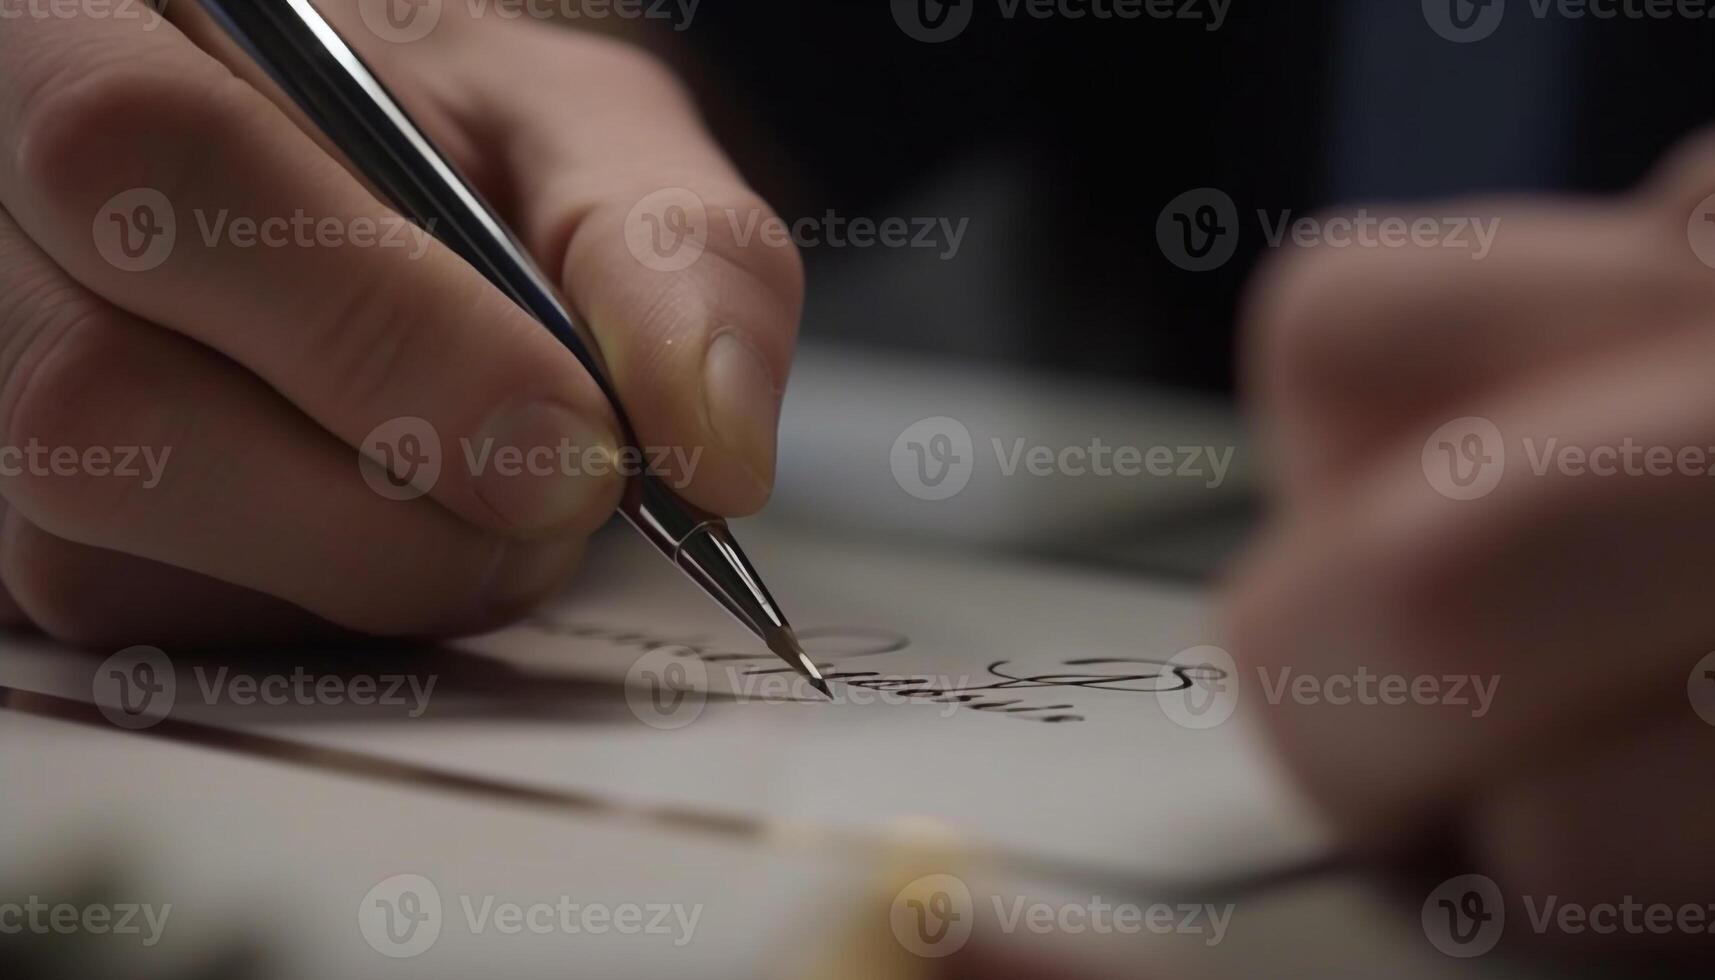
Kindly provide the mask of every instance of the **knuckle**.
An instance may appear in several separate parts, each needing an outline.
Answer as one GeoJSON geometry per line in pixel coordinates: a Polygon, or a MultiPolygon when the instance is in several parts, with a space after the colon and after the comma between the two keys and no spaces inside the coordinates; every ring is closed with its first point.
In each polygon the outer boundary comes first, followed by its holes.
{"type": "Polygon", "coordinates": [[[4,545],[0,549],[0,579],[25,617],[38,629],[59,642],[81,647],[95,647],[109,644],[115,639],[103,614],[103,602],[91,593],[86,572],[66,560],[71,545],[27,524],[15,514],[8,517],[4,545]]]}
{"type": "Polygon", "coordinates": [[[1477,523],[1454,519],[1443,502],[1436,502],[1423,516],[1385,536],[1378,535],[1360,545],[1354,566],[1354,581],[1367,591],[1366,604],[1380,632],[1374,642],[1391,650],[1405,662],[1436,665],[1437,669],[1485,671],[1495,669],[1490,656],[1504,639],[1486,617],[1486,591],[1493,578],[1488,571],[1519,545],[1522,534],[1507,521],[1477,523]]]}
{"type": "Polygon", "coordinates": [[[6,445],[20,446],[34,439],[59,443],[91,425],[88,402],[119,367],[104,350],[98,310],[75,302],[62,313],[49,309],[39,322],[13,336],[29,334],[0,387],[0,419],[4,419],[6,445]]]}
{"type": "Polygon", "coordinates": [[[192,168],[206,156],[210,140],[234,131],[256,112],[260,95],[229,74],[187,79],[183,65],[151,65],[147,56],[140,60],[115,60],[65,83],[51,83],[27,106],[20,123],[18,172],[21,179],[53,214],[93,214],[101,202],[126,186],[151,186],[170,197],[193,176],[192,168]]]}
{"type": "Polygon", "coordinates": [[[577,39],[581,69],[592,77],[618,81],[623,87],[632,90],[667,90],[688,101],[688,91],[676,72],[663,60],[640,46],[620,39],[590,34],[580,34],[577,39]]]}
{"type": "Polygon", "coordinates": [[[127,500],[136,487],[133,480],[94,478],[79,471],[88,450],[139,444],[136,429],[150,425],[147,414],[117,407],[131,401],[131,373],[138,361],[119,328],[101,308],[82,304],[83,313],[71,315],[63,325],[42,331],[0,384],[0,418],[4,418],[5,451],[11,457],[4,477],[8,499],[43,527],[73,538],[102,534],[102,529],[123,518],[127,500]]]}

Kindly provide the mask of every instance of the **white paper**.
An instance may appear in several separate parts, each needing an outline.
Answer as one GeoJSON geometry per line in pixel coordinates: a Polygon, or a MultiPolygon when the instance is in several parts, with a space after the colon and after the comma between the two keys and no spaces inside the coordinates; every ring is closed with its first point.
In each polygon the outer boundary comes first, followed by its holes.
{"type": "MultiPolygon", "coordinates": [[[[1136,579],[993,559],[874,550],[743,527],[739,537],[816,654],[906,644],[873,657],[817,656],[831,670],[910,679],[977,700],[962,705],[835,682],[836,703],[820,703],[723,612],[631,534],[604,535],[567,597],[530,622],[432,656],[378,659],[374,690],[350,686],[367,665],[350,665],[321,691],[395,696],[389,704],[352,705],[315,692],[325,660],[303,667],[287,656],[194,662],[168,651],[176,684],[170,716],[521,786],[566,791],[628,809],[659,809],[803,831],[882,839],[929,821],[977,852],[1022,865],[1176,880],[1242,875],[1315,858],[1327,844],[1324,831],[1295,797],[1241,704],[1231,718],[1211,728],[1186,727],[1174,706],[1194,692],[1149,693],[1150,677],[1175,680],[1160,663],[1215,641],[1197,592],[1136,579]],[[1121,691],[1007,679],[1130,675],[1121,691]],[[390,676],[400,671],[417,685],[388,690],[390,676]],[[293,693],[285,684],[291,671],[310,674],[293,693]]],[[[15,643],[0,658],[0,684],[88,700],[101,690],[100,657],[15,643]]]]}

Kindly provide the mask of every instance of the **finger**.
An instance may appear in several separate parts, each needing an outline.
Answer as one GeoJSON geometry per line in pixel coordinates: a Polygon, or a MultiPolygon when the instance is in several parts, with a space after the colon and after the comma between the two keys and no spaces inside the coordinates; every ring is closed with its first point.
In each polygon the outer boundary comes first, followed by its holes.
{"type": "Polygon", "coordinates": [[[378,634],[440,633],[490,625],[521,610],[554,586],[582,549],[581,539],[514,542],[467,525],[427,499],[387,500],[360,475],[359,457],[234,364],[178,335],[145,324],[88,294],[37,251],[0,212],[0,279],[9,285],[0,308],[0,490],[17,514],[56,537],[172,565],[279,598],[347,628],[378,634]]]}
{"type": "Polygon", "coordinates": [[[517,63],[483,62],[480,110],[505,132],[523,228],[535,252],[558,271],[570,298],[594,331],[640,441],[647,446],[707,450],[698,462],[673,476],[691,481],[686,495],[704,507],[730,516],[754,511],[765,502],[774,474],[778,414],[802,306],[803,272],[792,243],[761,231],[774,213],[743,183],[707,135],[678,84],[647,57],[614,42],[547,31],[520,30],[506,43],[517,48],[517,63]]]}
{"type": "Polygon", "coordinates": [[[1508,917],[1508,932],[1517,920],[1532,944],[1585,953],[1697,951],[1706,960],[1710,924],[1708,882],[1715,877],[1715,845],[1708,832],[1709,814],[1715,811],[1715,785],[1707,777],[1715,752],[1715,727],[1694,715],[1681,690],[1676,698],[1660,702],[1632,734],[1484,793],[1467,820],[1478,865],[1504,885],[1510,913],[1521,908],[1527,895],[1538,910],[1553,905],[1595,912],[1594,919],[1508,917]]]}
{"type": "Polygon", "coordinates": [[[1257,412],[1289,499],[1297,500],[1335,479],[1401,430],[1502,381],[1554,369],[1571,360],[1594,357],[1646,334],[1697,328],[1715,295],[1715,280],[1686,248],[1684,219],[1664,220],[1660,211],[1626,207],[1566,204],[1500,213],[1484,202],[1452,202],[1439,208],[1446,214],[1486,215],[1495,222],[1492,250],[1478,261],[1469,250],[1448,248],[1319,247],[1288,252],[1258,279],[1246,304],[1247,366],[1257,412]]]}
{"type": "Polygon", "coordinates": [[[1634,706],[1683,680],[1682,657],[1715,644],[1715,618],[1705,598],[1715,579],[1715,519],[1708,507],[1708,466],[1626,470],[1606,478],[1573,470],[1568,453],[1631,445],[1695,448],[1713,463],[1715,400],[1701,366],[1715,356],[1715,339],[1677,336],[1502,393],[1471,411],[1492,420],[1506,439],[1505,477],[1480,500],[1451,500],[1435,490],[1423,460],[1424,434],[1404,438],[1376,464],[1278,530],[1232,587],[1231,629],[1236,651],[1262,676],[1279,679],[1283,670],[1324,677],[1466,678],[1467,700],[1477,680],[1493,686],[1491,708],[1478,718],[1470,701],[1341,706],[1277,695],[1265,712],[1286,755],[1320,797],[1358,834],[1393,834],[1455,804],[1474,788],[1571,751],[1631,723],[1634,706]]]}
{"type": "Polygon", "coordinates": [[[342,634],[336,627],[282,600],[185,570],[125,554],[70,542],[45,532],[12,511],[0,533],[0,576],[29,622],[60,641],[93,648],[129,646],[144,643],[182,648],[237,641],[271,644],[330,639],[342,634]]]}
{"type": "Polygon", "coordinates": [[[25,19],[0,25],[0,61],[8,74],[0,98],[0,199],[54,260],[89,288],[142,318],[180,331],[243,365],[348,444],[359,447],[379,425],[400,417],[427,419],[451,463],[431,492],[469,522],[522,535],[584,529],[611,513],[621,488],[607,462],[617,439],[606,401],[579,365],[536,323],[448,250],[391,213],[259,94],[166,27],[146,32],[113,19],[25,19]],[[526,455],[529,465],[510,465],[507,452],[526,455]]]}

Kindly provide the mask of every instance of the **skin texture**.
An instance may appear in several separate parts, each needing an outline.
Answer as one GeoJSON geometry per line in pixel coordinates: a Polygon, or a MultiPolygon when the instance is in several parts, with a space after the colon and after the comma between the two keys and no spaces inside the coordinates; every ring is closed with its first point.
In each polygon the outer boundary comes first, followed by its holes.
{"type": "MultiPolygon", "coordinates": [[[[260,247],[202,231],[219,217],[398,220],[284,110],[210,54],[223,42],[198,27],[79,16],[0,20],[0,434],[13,447],[172,447],[161,481],[29,471],[0,478],[6,509],[0,549],[5,615],[72,642],[97,645],[289,639],[332,629],[389,636],[477,631],[514,617],[561,583],[616,503],[622,482],[612,472],[478,477],[464,464],[461,440],[527,450],[570,442],[613,451],[617,423],[590,377],[549,335],[437,242],[413,258],[407,249],[314,244],[260,247]],[[373,492],[360,476],[358,447],[376,426],[402,416],[428,420],[443,446],[443,473],[427,497],[401,503],[373,492]],[[108,259],[91,228],[113,196],[140,186],[164,193],[178,221],[177,243],[158,268],[127,272],[108,259]]],[[[643,445],[700,453],[689,472],[668,474],[693,502],[724,515],[748,515],[765,503],[773,478],[775,425],[802,304],[802,269],[793,249],[731,242],[726,222],[711,221],[706,253],[688,269],[647,268],[627,245],[628,216],[644,197],[668,187],[689,189],[709,207],[769,213],[708,138],[676,80],[646,55],[618,42],[531,21],[471,20],[468,5],[450,5],[430,36],[407,43],[385,42],[345,3],[326,10],[434,138],[502,209],[596,334],[643,445]]]]}

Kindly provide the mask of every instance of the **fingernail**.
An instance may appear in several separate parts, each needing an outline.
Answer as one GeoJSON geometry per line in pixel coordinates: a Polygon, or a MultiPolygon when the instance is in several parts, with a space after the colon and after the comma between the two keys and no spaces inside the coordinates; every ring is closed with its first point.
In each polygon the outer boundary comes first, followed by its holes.
{"type": "Polygon", "coordinates": [[[604,516],[591,513],[611,492],[612,483],[618,478],[613,463],[617,456],[616,439],[608,427],[555,402],[538,401],[504,408],[495,414],[472,445],[459,447],[472,469],[474,491],[504,524],[518,531],[535,533],[574,527],[593,527],[604,516]]]}
{"type": "Polygon", "coordinates": [[[725,333],[716,337],[707,351],[704,368],[704,398],[711,426],[726,448],[737,454],[754,476],[766,486],[772,483],[781,395],[771,373],[758,352],[733,333],[725,333]]]}

